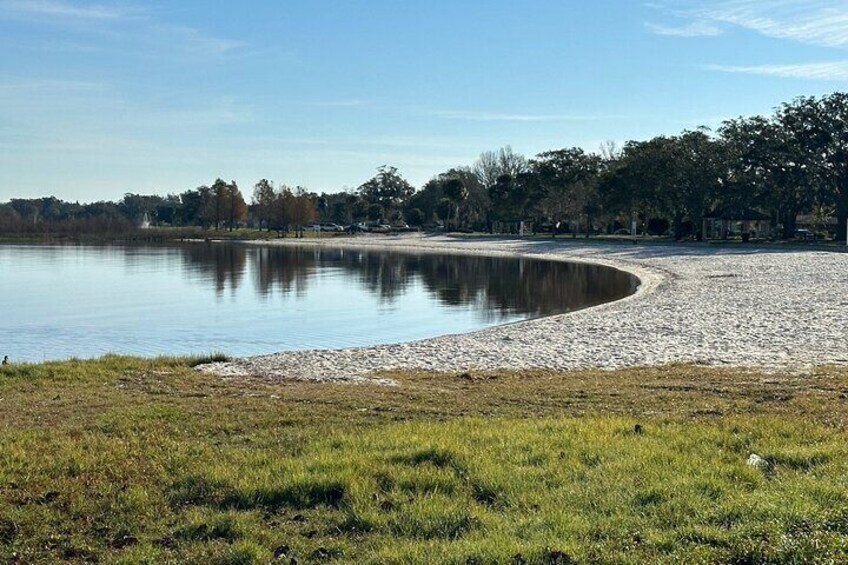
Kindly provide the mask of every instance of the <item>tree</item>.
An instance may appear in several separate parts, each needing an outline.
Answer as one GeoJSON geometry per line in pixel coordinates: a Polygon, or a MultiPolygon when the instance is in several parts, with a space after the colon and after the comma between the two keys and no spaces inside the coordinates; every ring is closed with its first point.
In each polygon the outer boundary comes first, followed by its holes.
{"type": "Polygon", "coordinates": [[[587,237],[591,228],[592,219],[599,209],[597,190],[597,180],[601,167],[601,158],[593,154],[586,154],[581,148],[569,148],[541,153],[530,161],[532,196],[544,218],[554,224],[562,220],[574,220],[580,222],[585,218],[587,237]]]}
{"type": "Polygon", "coordinates": [[[228,227],[231,232],[241,222],[245,221],[247,217],[247,207],[244,199],[238,187],[237,183],[233,180],[227,187],[228,203],[227,201],[228,221],[228,227]]]}
{"type": "Polygon", "coordinates": [[[229,185],[223,179],[218,178],[210,188],[212,201],[210,203],[209,209],[207,213],[211,220],[210,224],[214,224],[215,230],[219,230],[221,224],[228,215],[227,207],[229,203],[229,185]]]}
{"type": "Polygon", "coordinates": [[[425,215],[423,211],[419,208],[413,208],[408,210],[406,214],[406,219],[407,223],[411,226],[418,227],[422,226],[425,222],[425,215]]]}
{"type": "Polygon", "coordinates": [[[257,218],[259,223],[260,231],[264,223],[265,228],[270,231],[270,222],[276,196],[272,182],[266,179],[262,179],[254,185],[253,198],[252,200],[257,212],[257,218]]]}
{"type": "Polygon", "coordinates": [[[322,195],[315,199],[315,205],[317,216],[321,221],[326,220],[326,216],[329,206],[328,199],[326,195],[322,194],[322,195]]]}
{"type": "Polygon", "coordinates": [[[181,225],[201,225],[204,229],[208,227],[204,215],[210,191],[209,187],[202,186],[195,189],[191,189],[179,194],[180,204],[177,215],[178,220],[181,225]]]}
{"type": "Polygon", "coordinates": [[[154,195],[146,195],[126,193],[118,206],[119,211],[132,223],[136,225],[141,223],[145,215],[151,216],[155,217],[155,213],[156,207],[163,201],[162,197],[154,195]]]}
{"type": "Polygon", "coordinates": [[[528,163],[525,157],[514,152],[508,144],[496,151],[491,151],[483,152],[473,166],[473,172],[478,178],[483,187],[488,190],[495,185],[500,177],[507,175],[515,179],[528,170],[528,163]]]}
{"type": "Polygon", "coordinates": [[[410,209],[419,208],[425,215],[424,223],[433,221],[437,217],[442,217],[438,210],[441,200],[447,196],[444,189],[446,183],[454,179],[460,181],[467,195],[461,199],[459,213],[457,219],[459,223],[477,229],[484,229],[486,224],[486,217],[490,205],[487,191],[480,182],[476,174],[468,167],[456,167],[439,174],[427,181],[422,188],[413,194],[406,203],[407,214],[410,209]]]}
{"type": "Polygon", "coordinates": [[[848,224],[848,92],[836,92],[819,100],[820,111],[818,115],[822,123],[821,127],[827,132],[827,138],[826,149],[823,156],[825,162],[822,175],[832,195],[832,204],[835,210],[837,219],[837,232],[844,241],[848,235],[846,228],[848,224]]]}
{"type": "Polygon", "coordinates": [[[459,229],[459,218],[460,208],[467,199],[468,197],[468,192],[463,182],[460,178],[454,177],[447,180],[443,186],[443,191],[446,197],[450,200],[453,205],[455,210],[454,219],[454,225],[455,229],[459,229]]]}
{"type": "Polygon", "coordinates": [[[385,212],[383,207],[379,203],[374,203],[369,205],[367,209],[367,219],[371,221],[378,221],[382,220],[385,212]]]}
{"type": "Polygon", "coordinates": [[[722,195],[722,200],[729,203],[739,212],[741,205],[754,204],[771,211],[774,222],[783,226],[782,236],[787,239],[794,237],[797,215],[812,203],[808,188],[808,177],[799,151],[800,147],[789,130],[776,121],[758,116],[725,121],[720,131],[727,146],[729,175],[730,179],[722,195]]]}
{"type": "Polygon", "coordinates": [[[376,204],[381,206],[390,221],[394,220],[403,203],[413,194],[414,190],[410,184],[398,173],[395,167],[385,165],[378,168],[378,173],[360,186],[358,190],[361,196],[371,205],[376,204]]]}
{"type": "Polygon", "coordinates": [[[159,203],[155,205],[154,212],[157,222],[168,225],[176,225],[179,220],[178,216],[181,205],[179,196],[174,194],[168,194],[166,197],[161,199],[159,203]]]}
{"type": "Polygon", "coordinates": [[[315,221],[316,214],[314,198],[313,195],[308,193],[305,188],[298,186],[294,192],[294,197],[292,213],[292,219],[296,233],[299,232],[299,237],[303,237],[303,227],[307,224],[315,221]]]}
{"type": "Polygon", "coordinates": [[[793,177],[802,190],[803,196],[799,195],[798,208],[820,210],[832,208],[836,215],[838,236],[844,239],[846,224],[848,220],[848,93],[834,93],[820,99],[813,97],[802,97],[781,106],[776,115],[776,121],[784,132],[787,142],[788,165],[794,165],[793,177]]]}
{"type": "Polygon", "coordinates": [[[289,188],[285,185],[281,185],[274,195],[274,199],[271,211],[269,229],[273,229],[280,234],[285,234],[289,231],[294,215],[294,203],[295,197],[289,188]]]}
{"type": "Polygon", "coordinates": [[[500,176],[488,191],[491,204],[490,213],[493,221],[516,222],[523,219],[528,201],[528,179],[526,174],[515,178],[507,174],[500,176]]]}

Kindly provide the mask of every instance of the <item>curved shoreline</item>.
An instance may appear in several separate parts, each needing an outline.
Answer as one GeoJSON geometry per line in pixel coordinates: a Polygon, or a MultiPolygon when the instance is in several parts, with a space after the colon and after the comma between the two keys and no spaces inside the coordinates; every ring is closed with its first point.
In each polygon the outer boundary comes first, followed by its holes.
{"type": "Polygon", "coordinates": [[[634,294],[616,301],[573,312],[492,327],[465,334],[445,335],[412,342],[335,350],[292,351],[239,359],[203,366],[202,370],[223,375],[318,381],[362,380],[373,374],[398,369],[443,371],[601,368],[606,369],[677,362],[779,368],[848,363],[848,341],[840,330],[848,326],[848,267],[848,254],[828,252],[747,247],[735,249],[696,245],[637,245],[569,240],[460,239],[443,236],[412,235],[396,237],[360,237],[349,240],[283,240],[272,244],[463,254],[508,255],[538,259],[594,263],[626,271],[638,277],[641,283],[634,294]]]}

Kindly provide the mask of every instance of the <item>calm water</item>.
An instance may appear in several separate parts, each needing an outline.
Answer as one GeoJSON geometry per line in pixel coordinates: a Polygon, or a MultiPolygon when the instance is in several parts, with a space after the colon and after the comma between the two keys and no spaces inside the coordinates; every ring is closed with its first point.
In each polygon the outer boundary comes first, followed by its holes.
{"type": "Polygon", "coordinates": [[[305,348],[334,348],[396,342],[469,331],[502,323],[565,312],[624,297],[636,290],[637,280],[626,273],[601,267],[508,258],[426,255],[209,243],[165,246],[131,245],[90,246],[0,245],[0,355],[8,354],[13,361],[95,357],[110,352],[146,355],[169,354],[200,354],[220,351],[239,356],[305,348]]]}

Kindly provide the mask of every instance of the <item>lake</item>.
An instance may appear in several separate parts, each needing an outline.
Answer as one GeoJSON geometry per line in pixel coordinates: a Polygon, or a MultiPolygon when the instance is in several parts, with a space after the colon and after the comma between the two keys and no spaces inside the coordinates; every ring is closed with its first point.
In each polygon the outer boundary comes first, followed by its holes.
{"type": "Polygon", "coordinates": [[[514,258],[422,254],[209,242],[161,245],[0,245],[0,356],[8,354],[13,362],[95,357],[109,352],[148,356],[223,353],[241,356],[288,350],[360,346],[407,341],[480,329],[485,327],[576,310],[625,297],[635,291],[639,280],[624,272],[599,266],[514,258]]]}

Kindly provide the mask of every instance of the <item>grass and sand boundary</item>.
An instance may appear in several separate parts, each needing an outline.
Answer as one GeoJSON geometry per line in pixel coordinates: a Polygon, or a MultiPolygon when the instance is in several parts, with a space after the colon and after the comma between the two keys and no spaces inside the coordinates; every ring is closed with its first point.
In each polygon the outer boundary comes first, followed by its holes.
{"type": "MultiPolygon", "coordinates": [[[[685,322],[738,300],[735,318],[722,318],[725,331],[770,337],[775,330],[749,309],[768,281],[775,301],[799,327],[785,334],[777,349],[742,349],[749,366],[719,367],[688,363],[590,369],[555,367],[424,371],[413,368],[380,372],[399,386],[384,386],[381,381],[309,380],[221,376],[195,371],[197,360],[114,357],[0,368],[0,559],[15,562],[213,563],[324,562],[369,563],[627,563],[666,562],[747,563],[838,562],[848,558],[848,412],[848,369],[841,365],[824,321],[840,320],[836,253],[813,257],[794,251],[778,257],[750,254],[732,264],[681,252],[646,266],[662,278],[650,293],[597,309],[625,318],[620,309],[647,302],[656,310],[655,325],[668,324],[675,309],[668,297],[697,296],[704,290],[674,268],[685,261],[695,273],[718,276],[729,296],[678,314],[685,322]],[[776,290],[777,277],[795,273],[801,280],[797,302],[776,290]],[[823,346],[791,364],[792,351],[820,338],[823,346]],[[766,458],[765,469],[745,464],[751,452],[766,458]]],[[[586,318],[594,309],[477,333],[520,330],[527,339],[527,324],[551,323],[574,326],[573,341],[594,328],[586,318]]],[[[669,335],[653,330],[642,337],[658,349],[669,344],[669,335]]],[[[684,343],[700,325],[683,325],[678,332],[684,343]]]]}

